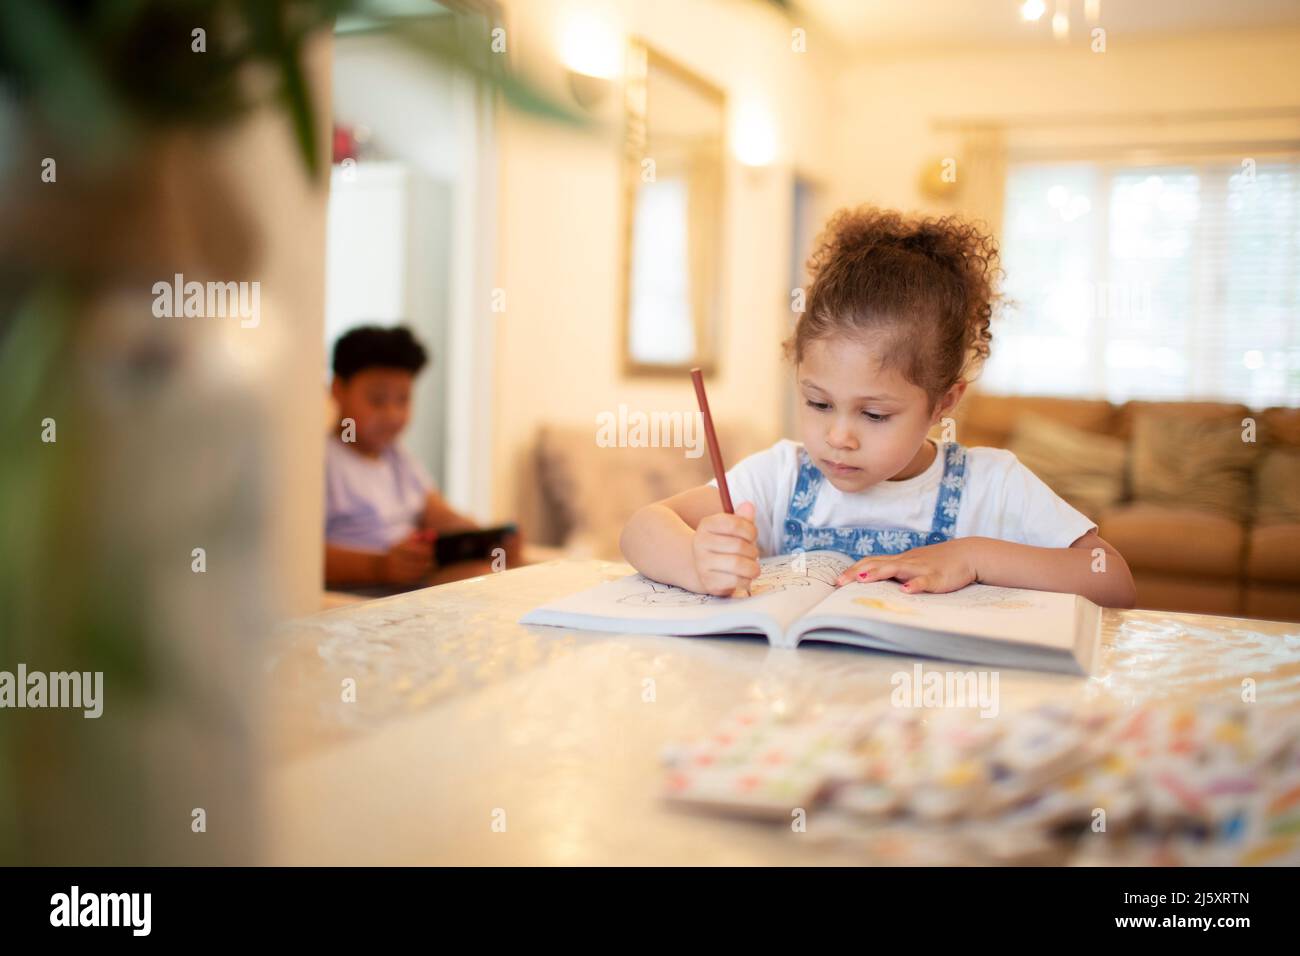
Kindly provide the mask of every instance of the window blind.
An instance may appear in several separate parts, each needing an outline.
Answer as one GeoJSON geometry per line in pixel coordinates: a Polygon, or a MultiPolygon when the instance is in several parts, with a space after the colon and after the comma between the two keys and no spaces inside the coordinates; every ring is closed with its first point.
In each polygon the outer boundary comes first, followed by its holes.
{"type": "Polygon", "coordinates": [[[1210,160],[1142,166],[1103,162],[1014,164],[1008,168],[1002,247],[1008,305],[994,329],[994,349],[980,383],[989,392],[1131,399],[1240,401],[1252,407],[1300,404],[1300,155],[1256,160],[1210,160]]]}

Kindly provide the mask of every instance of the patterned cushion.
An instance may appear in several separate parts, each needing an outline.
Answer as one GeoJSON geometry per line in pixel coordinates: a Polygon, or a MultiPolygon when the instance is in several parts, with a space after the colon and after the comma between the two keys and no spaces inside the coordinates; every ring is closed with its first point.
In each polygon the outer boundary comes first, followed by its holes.
{"type": "MultiPolygon", "coordinates": [[[[624,523],[639,507],[708,482],[713,476],[707,451],[692,459],[682,447],[601,447],[596,440],[596,425],[586,428],[575,426],[542,426],[537,443],[538,480],[541,486],[541,504],[555,533],[554,538],[571,556],[622,560],[618,543],[624,523]]],[[[749,429],[718,426],[719,442],[729,464],[757,450],[758,445],[749,429]]]]}
{"type": "Polygon", "coordinates": [[[1135,416],[1131,465],[1131,480],[1135,499],[1140,502],[1207,511],[1240,521],[1247,520],[1251,511],[1252,472],[1259,444],[1243,440],[1243,430],[1239,419],[1198,420],[1153,411],[1135,416]]]}
{"type": "Polygon", "coordinates": [[[1256,476],[1256,524],[1300,523],[1300,448],[1277,447],[1264,451],[1256,476]]]}
{"type": "Polygon", "coordinates": [[[1021,462],[1071,505],[1094,520],[1123,499],[1128,444],[1120,439],[1088,432],[1033,413],[1026,413],[1019,418],[1008,446],[1021,462]]]}

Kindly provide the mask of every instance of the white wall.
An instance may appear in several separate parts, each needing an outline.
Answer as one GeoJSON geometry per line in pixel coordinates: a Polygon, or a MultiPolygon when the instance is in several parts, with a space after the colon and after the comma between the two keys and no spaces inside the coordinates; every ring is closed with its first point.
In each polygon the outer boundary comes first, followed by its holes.
{"type": "MultiPolygon", "coordinates": [[[[436,440],[443,448],[444,495],[456,507],[485,520],[490,510],[488,473],[492,465],[488,451],[493,387],[491,372],[492,329],[482,319],[490,293],[490,261],[495,255],[491,225],[495,185],[489,173],[492,131],[480,97],[470,81],[379,35],[337,36],[335,57],[336,115],[342,122],[365,122],[377,143],[392,157],[410,165],[428,183],[427,198],[448,221],[416,235],[426,255],[443,257],[434,268],[447,284],[426,323],[445,324],[444,331],[429,330],[439,354],[417,388],[413,430],[441,415],[441,428],[412,437],[414,447],[436,440]]],[[[435,290],[425,289],[418,294],[432,302],[435,290]]]]}
{"type": "Polygon", "coordinates": [[[458,411],[449,385],[453,368],[451,331],[453,305],[470,279],[466,243],[453,240],[472,212],[472,184],[465,180],[464,167],[475,158],[474,132],[460,121],[461,84],[448,70],[377,34],[345,34],[335,37],[334,76],[336,122],[369,130],[371,152],[348,178],[336,169],[331,207],[327,337],[330,347],[340,331],[365,322],[409,325],[431,354],[431,363],[418,378],[413,395],[412,419],[403,440],[445,490],[448,422],[458,411]]]}

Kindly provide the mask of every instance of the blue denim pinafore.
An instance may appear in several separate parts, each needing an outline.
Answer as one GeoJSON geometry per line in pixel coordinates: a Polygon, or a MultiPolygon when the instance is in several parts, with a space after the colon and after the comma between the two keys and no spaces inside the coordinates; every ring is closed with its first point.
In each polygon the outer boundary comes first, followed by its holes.
{"type": "Polygon", "coordinates": [[[855,560],[871,555],[897,554],[910,549],[951,540],[955,535],[955,526],[962,498],[966,453],[964,447],[954,442],[942,442],[937,451],[944,456],[944,468],[930,532],[860,527],[817,527],[806,523],[825,477],[813,464],[805,449],[799,448],[799,473],[788,507],[780,553],[797,551],[832,550],[851,556],[855,560]]]}

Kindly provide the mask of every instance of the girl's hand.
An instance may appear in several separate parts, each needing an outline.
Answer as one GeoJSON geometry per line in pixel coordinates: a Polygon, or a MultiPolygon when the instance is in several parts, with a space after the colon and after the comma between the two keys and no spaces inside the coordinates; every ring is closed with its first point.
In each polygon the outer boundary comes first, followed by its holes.
{"type": "Polygon", "coordinates": [[[854,582],[869,582],[896,578],[904,583],[903,590],[909,593],[929,592],[942,593],[957,590],[978,580],[975,559],[977,542],[970,539],[956,539],[909,550],[899,554],[863,558],[841,573],[836,586],[854,582]]]}
{"type": "Polygon", "coordinates": [[[735,514],[717,513],[709,515],[700,520],[693,537],[692,548],[695,570],[700,592],[720,596],[731,596],[739,592],[747,592],[748,586],[760,573],[756,541],[758,532],[753,521],[754,505],[748,501],[740,505],[735,514]]]}

